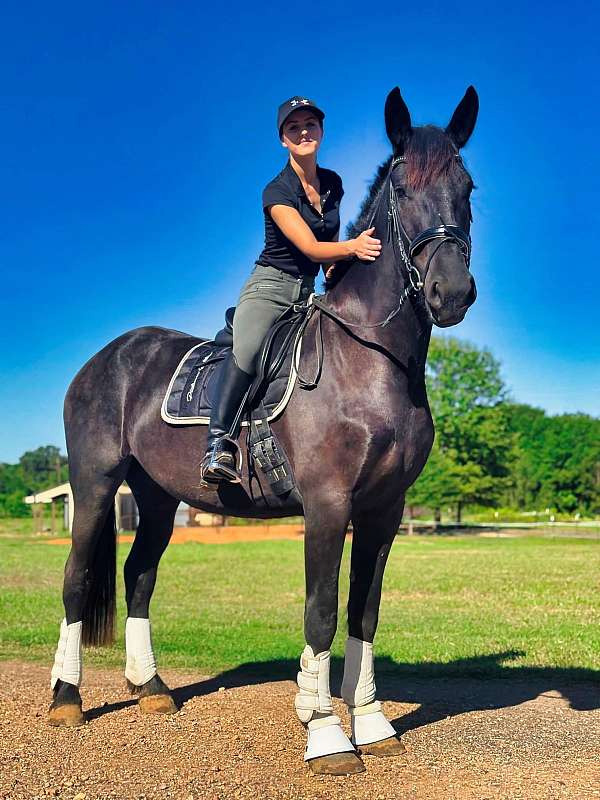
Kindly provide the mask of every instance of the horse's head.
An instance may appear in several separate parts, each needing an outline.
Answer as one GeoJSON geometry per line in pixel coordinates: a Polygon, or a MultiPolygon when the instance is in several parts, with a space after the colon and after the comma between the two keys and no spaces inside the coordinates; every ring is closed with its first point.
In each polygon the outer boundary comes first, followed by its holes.
{"type": "Polygon", "coordinates": [[[400,224],[409,243],[407,255],[420,274],[426,305],[433,322],[440,327],[451,326],[461,321],[476,297],[475,281],[469,271],[470,243],[469,233],[471,220],[470,197],[473,183],[460,158],[459,151],[467,142],[474,128],[478,111],[478,97],[474,88],[470,86],[456,109],[446,130],[432,126],[413,128],[408,109],[397,87],[388,94],[385,107],[386,129],[394,150],[392,180],[400,224]]]}

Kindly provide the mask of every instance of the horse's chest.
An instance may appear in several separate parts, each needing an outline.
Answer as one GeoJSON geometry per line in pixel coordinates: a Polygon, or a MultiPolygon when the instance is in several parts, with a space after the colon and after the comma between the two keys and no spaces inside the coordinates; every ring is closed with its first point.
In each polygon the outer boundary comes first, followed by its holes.
{"type": "Polygon", "coordinates": [[[433,426],[430,414],[427,408],[407,408],[385,418],[377,420],[379,424],[374,424],[367,434],[369,441],[368,455],[363,470],[363,475],[368,477],[373,486],[391,481],[404,491],[415,481],[425,465],[433,443],[433,426]]]}

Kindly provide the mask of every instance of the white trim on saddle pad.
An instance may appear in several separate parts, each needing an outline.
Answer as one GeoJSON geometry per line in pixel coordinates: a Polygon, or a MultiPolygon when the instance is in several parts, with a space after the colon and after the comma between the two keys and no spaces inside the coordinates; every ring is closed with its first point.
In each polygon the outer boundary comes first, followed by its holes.
{"type": "MultiPolygon", "coordinates": [[[[161,406],[161,419],[171,425],[209,425],[210,417],[204,416],[177,418],[169,414],[167,410],[167,404],[174,383],[183,365],[193,351],[208,343],[204,341],[195,345],[187,351],[179,363],[170,381],[161,406]]],[[[299,329],[293,345],[293,354],[290,373],[286,389],[282,398],[267,418],[268,423],[273,421],[283,413],[291,397],[297,377],[299,363],[302,347],[302,338],[303,330],[299,329]]],[[[249,421],[245,420],[240,424],[245,427],[249,425],[249,421]]],[[[313,293],[308,299],[308,305],[312,304],[313,293]]]]}

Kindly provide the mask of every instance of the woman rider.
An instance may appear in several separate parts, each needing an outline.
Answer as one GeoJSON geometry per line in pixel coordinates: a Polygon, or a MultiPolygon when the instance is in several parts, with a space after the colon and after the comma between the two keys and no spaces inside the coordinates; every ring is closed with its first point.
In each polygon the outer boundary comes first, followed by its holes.
{"type": "Polygon", "coordinates": [[[207,450],[201,466],[201,477],[204,482],[240,481],[236,460],[237,446],[228,436],[244,394],[255,376],[255,361],[263,341],[275,321],[290,305],[306,298],[314,291],[314,281],[321,265],[329,278],[336,261],[354,257],[373,262],[381,250],[380,241],[371,236],[375,228],[368,229],[354,239],[339,242],[339,207],[343,192],[341,179],[336,173],[317,166],[317,155],[323,136],[324,113],[313,101],[301,96],[293,96],[278,108],[277,127],[281,143],[289,152],[288,164],[264,189],[262,198],[265,224],[265,246],[241,292],[233,320],[233,349],[221,369],[208,431],[207,450]]]}

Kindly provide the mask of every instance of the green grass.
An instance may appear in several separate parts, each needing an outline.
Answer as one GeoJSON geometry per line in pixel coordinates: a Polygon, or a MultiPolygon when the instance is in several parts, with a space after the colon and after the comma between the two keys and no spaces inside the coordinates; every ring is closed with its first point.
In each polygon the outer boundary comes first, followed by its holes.
{"type": "MultiPolygon", "coordinates": [[[[594,677],[588,670],[600,670],[600,609],[598,601],[600,543],[591,540],[399,537],[394,545],[386,573],[377,643],[381,667],[427,675],[516,674],[508,670],[558,670],[567,677],[594,677]]],[[[302,542],[289,541],[266,542],[219,545],[184,544],[170,546],[162,560],[152,607],[153,633],[160,666],[188,667],[211,674],[249,662],[286,662],[297,659],[304,643],[302,628],[304,593],[302,542]]],[[[6,535],[0,539],[0,658],[52,661],[62,614],[61,592],[62,572],[69,547],[6,535]]],[[[119,585],[118,645],[86,653],[86,664],[123,666],[124,591],[119,585]]],[[[342,569],[341,606],[345,605],[348,587],[348,545],[342,569]]],[[[343,651],[344,626],[342,622],[332,650],[339,656],[343,651]]],[[[120,573],[129,546],[119,546],[120,573]]]]}

